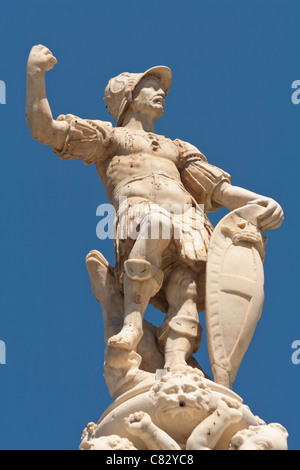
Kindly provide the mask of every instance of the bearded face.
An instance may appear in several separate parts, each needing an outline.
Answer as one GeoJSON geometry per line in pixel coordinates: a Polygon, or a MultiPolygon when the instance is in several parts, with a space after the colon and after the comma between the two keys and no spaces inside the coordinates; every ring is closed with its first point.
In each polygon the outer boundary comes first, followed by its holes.
{"type": "Polygon", "coordinates": [[[147,115],[155,122],[163,115],[164,111],[166,93],[165,93],[159,80],[155,77],[149,76],[145,76],[137,86],[133,93],[132,100],[129,105],[129,108],[134,114],[138,115],[142,114],[147,115]]]}
{"type": "Polygon", "coordinates": [[[190,427],[195,427],[208,415],[211,393],[204,381],[201,372],[196,371],[192,374],[179,373],[167,374],[152,388],[150,395],[153,402],[155,417],[164,427],[171,426],[173,430],[177,427],[182,428],[183,421],[190,424],[190,427]]]}

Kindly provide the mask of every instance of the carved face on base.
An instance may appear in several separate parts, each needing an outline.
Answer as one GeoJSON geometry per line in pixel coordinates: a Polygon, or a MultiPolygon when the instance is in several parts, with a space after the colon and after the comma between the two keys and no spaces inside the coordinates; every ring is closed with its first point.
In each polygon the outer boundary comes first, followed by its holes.
{"type": "Polygon", "coordinates": [[[208,416],[211,393],[204,381],[201,372],[195,371],[194,374],[181,372],[169,374],[166,374],[157,384],[153,386],[150,395],[153,402],[155,418],[165,429],[171,427],[173,430],[179,427],[179,430],[182,430],[183,424],[189,428],[187,432],[189,433],[204,419],[208,416]]]}
{"type": "Polygon", "coordinates": [[[287,440],[288,434],[284,427],[277,423],[273,423],[273,424],[257,426],[251,426],[247,429],[239,432],[233,437],[231,443],[230,450],[287,450],[287,440]]]}

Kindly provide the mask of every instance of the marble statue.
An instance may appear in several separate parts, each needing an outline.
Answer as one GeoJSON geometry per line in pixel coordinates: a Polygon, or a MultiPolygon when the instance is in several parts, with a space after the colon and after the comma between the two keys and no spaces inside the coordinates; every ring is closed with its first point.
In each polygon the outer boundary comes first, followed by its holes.
{"type": "Polygon", "coordinates": [[[266,238],[262,232],[280,227],[283,220],[282,207],[272,199],[233,185],[227,172],[212,165],[196,147],[179,139],[173,140],[155,133],[155,123],[164,114],[165,100],[172,81],[172,71],[166,66],[153,67],[143,73],[122,73],[110,80],[105,90],[104,101],[117,126],[105,121],[84,119],[70,114],[53,119],[46,93],[45,73],[53,68],[57,61],[46,46],[33,46],[28,59],[26,115],[27,122],[34,139],[53,148],[58,157],[67,160],[82,159],[87,166],[93,162],[116,214],[114,229],[115,267],[111,267],[100,251],[94,250],[87,255],[86,262],[93,292],[102,309],[106,344],[104,374],[111,396],[115,399],[111,409],[105,412],[98,424],[90,423],[84,432],[80,449],[235,449],[258,448],[263,441],[263,448],[286,448],[287,431],[280,425],[268,425],[253,415],[232,390],[232,385],[251,340],[262,312],[264,297],[264,263],[266,238]],[[202,329],[199,322],[200,312],[205,312],[208,347],[214,382],[209,378],[193,355],[200,347],[202,329]],[[143,318],[150,303],[166,315],[158,329],[143,318]],[[213,228],[207,215],[225,206],[230,212],[213,228]]]}

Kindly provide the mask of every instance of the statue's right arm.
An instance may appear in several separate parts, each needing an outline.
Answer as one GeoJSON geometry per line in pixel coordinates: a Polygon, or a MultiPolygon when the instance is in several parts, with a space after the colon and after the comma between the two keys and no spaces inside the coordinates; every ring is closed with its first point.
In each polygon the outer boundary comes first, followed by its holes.
{"type": "Polygon", "coordinates": [[[141,411],[142,412],[136,412],[130,415],[125,420],[125,425],[130,433],[135,436],[139,437],[146,445],[148,450],[181,450],[181,448],[177,442],[164,431],[156,426],[153,422],[149,414],[141,411]]]}
{"type": "Polygon", "coordinates": [[[62,149],[64,145],[65,139],[70,125],[64,121],[57,121],[53,119],[51,110],[46,96],[45,73],[53,68],[57,62],[55,58],[47,48],[41,45],[33,46],[28,59],[27,70],[27,85],[26,108],[26,120],[32,135],[34,139],[44,144],[57,149],[62,149]]]}

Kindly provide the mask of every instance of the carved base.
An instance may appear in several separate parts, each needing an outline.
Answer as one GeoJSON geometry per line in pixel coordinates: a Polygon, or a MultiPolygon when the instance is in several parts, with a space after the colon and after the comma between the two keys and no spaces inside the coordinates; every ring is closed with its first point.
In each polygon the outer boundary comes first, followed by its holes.
{"type": "Polygon", "coordinates": [[[280,424],[266,424],[261,419],[253,415],[249,407],[243,404],[243,399],[232,391],[205,378],[202,372],[197,369],[187,368],[185,370],[173,372],[161,371],[140,383],[134,388],[118,397],[104,413],[97,424],[89,423],[83,434],[80,449],[85,450],[250,450],[287,450],[287,432],[280,424]]]}

